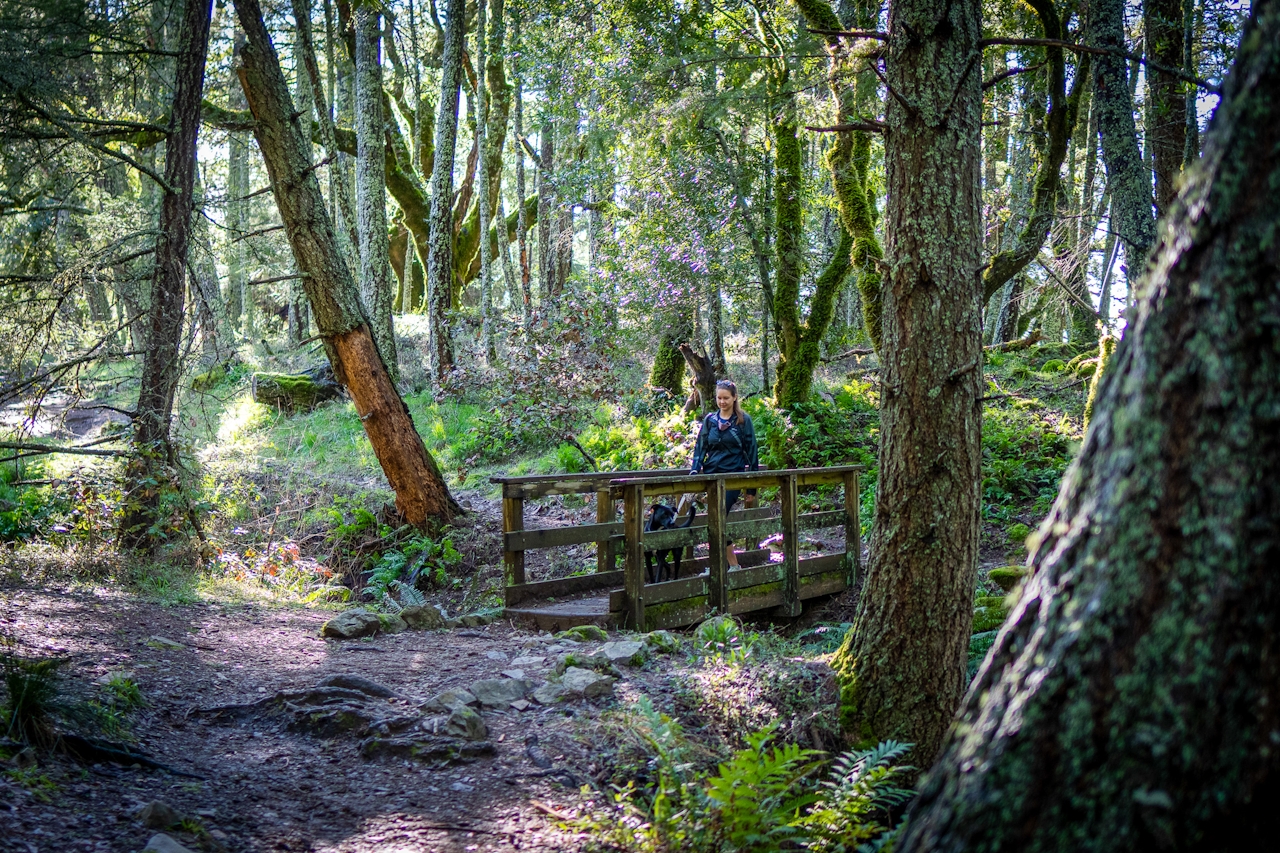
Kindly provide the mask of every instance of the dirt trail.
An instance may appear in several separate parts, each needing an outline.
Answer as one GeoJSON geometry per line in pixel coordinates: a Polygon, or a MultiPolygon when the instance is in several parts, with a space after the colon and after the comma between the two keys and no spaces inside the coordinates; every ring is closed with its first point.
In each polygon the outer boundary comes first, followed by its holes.
{"type": "Polygon", "coordinates": [[[39,769],[56,784],[47,801],[0,775],[0,850],[39,853],[47,851],[139,851],[152,833],[133,817],[140,806],[156,799],[198,819],[208,833],[201,842],[208,851],[417,851],[578,850],[581,842],[546,814],[577,799],[577,791],[542,776],[526,754],[525,735],[536,732],[547,755],[582,780],[592,770],[591,759],[570,735],[575,719],[600,713],[591,703],[483,712],[496,753],[491,757],[437,769],[414,760],[359,757],[357,737],[320,738],[287,730],[282,721],[265,717],[218,724],[192,710],[256,700],[280,690],[310,687],[326,676],[350,673],[387,685],[415,706],[441,691],[498,676],[532,636],[501,624],[441,633],[414,632],[343,643],[321,639],[318,628],[330,614],[313,610],[211,605],[161,607],[104,590],[94,593],[0,589],[0,631],[20,639],[25,651],[70,657],[67,682],[84,686],[115,673],[129,673],[149,702],[132,724],[141,748],[165,764],[206,778],[202,781],[146,770],[99,764],[85,771],[71,762],[45,761],[39,769]],[[156,636],[182,644],[183,648],[157,648],[156,636]]]}

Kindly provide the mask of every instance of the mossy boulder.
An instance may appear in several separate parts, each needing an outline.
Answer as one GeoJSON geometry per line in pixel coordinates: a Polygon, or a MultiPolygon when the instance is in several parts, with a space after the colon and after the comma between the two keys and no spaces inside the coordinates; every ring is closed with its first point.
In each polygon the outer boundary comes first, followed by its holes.
{"type": "Polygon", "coordinates": [[[555,635],[557,639],[566,639],[581,642],[602,642],[608,639],[607,632],[602,628],[596,625],[580,625],[561,632],[555,635]]]}
{"type": "Polygon", "coordinates": [[[974,617],[971,632],[975,634],[999,629],[1009,614],[1009,609],[1003,596],[981,596],[975,600],[974,617]]]}
{"type": "Polygon", "coordinates": [[[1029,573],[1024,566],[1005,566],[992,569],[988,572],[988,578],[1006,593],[1012,592],[1029,573]]]}
{"type": "Polygon", "coordinates": [[[193,377],[191,384],[192,389],[196,391],[205,391],[214,388],[226,378],[228,371],[225,364],[219,363],[193,377]]]}
{"type": "Polygon", "coordinates": [[[680,639],[670,632],[665,630],[656,630],[644,635],[644,641],[646,645],[661,653],[673,653],[679,650],[680,646],[680,639]]]}
{"type": "Polygon", "coordinates": [[[285,374],[258,372],[253,374],[251,380],[251,393],[255,402],[275,407],[288,414],[310,411],[319,405],[342,395],[344,389],[337,382],[329,364],[298,374],[285,374]]]}

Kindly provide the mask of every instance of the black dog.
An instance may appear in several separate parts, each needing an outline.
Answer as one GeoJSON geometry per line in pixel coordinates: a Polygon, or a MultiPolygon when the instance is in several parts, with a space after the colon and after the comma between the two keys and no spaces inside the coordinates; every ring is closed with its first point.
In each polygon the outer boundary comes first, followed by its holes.
{"type": "MultiPolygon", "coordinates": [[[[647,582],[652,583],[679,578],[680,565],[683,547],[658,549],[645,552],[647,582]],[[674,556],[674,567],[668,572],[668,558],[674,556]],[[655,569],[654,560],[655,555],[657,564],[655,569]]],[[[688,518],[684,524],[676,524],[677,511],[664,504],[657,504],[652,507],[649,519],[645,527],[645,532],[682,529],[690,527],[696,514],[696,503],[691,506],[688,518]]]]}

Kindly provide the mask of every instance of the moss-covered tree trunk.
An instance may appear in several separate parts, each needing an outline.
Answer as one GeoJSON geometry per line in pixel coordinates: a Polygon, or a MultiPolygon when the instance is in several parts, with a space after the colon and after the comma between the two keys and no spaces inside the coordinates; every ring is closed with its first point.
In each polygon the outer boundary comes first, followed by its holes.
{"type": "MultiPolygon", "coordinates": [[[[1148,125],[1146,129],[1147,144],[1151,147],[1155,174],[1156,216],[1164,216],[1174,198],[1185,151],[1187,99],[1181,82],[1172,74],[1149,65],[1146,70],[1148,77],[1148,125]]],[[[1145,29],[1144,51],[1151,61],[1165,68],[1180,68],[1184,59],[1183,0],[1145,0],[1143,5],[1145,29]]]]}
{"type": "Polygon", "coordinates": [[[389,245],[386,212],[385,147],[385,126],[380,49],[381,36],[380,17],[376,10],[365,5],[355,9],[356,129],[357,140],[356,197],[360,291],[375,341],[393,382],[399,377],[392,313],[393,296],[389,262],[389,245]]]}
{"type": "Polygon", "coordinates": [[[448,521],[461,512],[451,495],[437,465],[425,447],[375,345],[361,305],[355,281],[343,257],[311,162],[309,145],[293,112],[288,89],[263,19],[259,0],[236,0],[236,11],[247,38],[238,72],[256,122],[255,134],[270,176],[272,189],[298,268],[302,271],[307,295],[336,376],[347,387],[373,449],[396,496],[396,507],[407,522],[422,528],[432,519],[448,521]]]}
{"type": "MultiPolygon", "coordinates": [[[[227,187],[226,223],[229,241],[225,261],[227,269],[227,288],[224,299],[230,324],[237,331],[242,330],[242,315],[247,298],[244,235],[248,230],[247,202],[245,198],[250,191],[248,170],[249,142],[244,131],[232,131],[228,135],[227,187]]],[[[239,81],[232,74],[228,84],[228,103],[232,110],[243,110],[247,108],[239,81]]],[[[244,44],[244,35],[237,27],[233,42],[233,53],[237,57],[244,44]]]]}
{"type": "MultiPolygon", "coordinates": [[[[1129,85],[1129,75],[1125,58],[1119,55],[1101,55],[1094,58],[1094,107],[1097,112],[1111,203],[1111,229],[1118,234],[1123,246],[1131,280],[1136,280],[1154,237],[1153,199],[1150,176],[1143,163],[1137,142],[1133,97],[1129,85]]],[[[1124,0],[1090,0],[1088,41],[1093,46],[1119,52],[1125,50],[1124,27],[1124,0]]]]}
{"type": "Polygon", "coordinates": [[[886,272],[884,288],[880,467],[870,563],[854,625],[834,662],[841,682],[842,726],[859,743],[895,738],[915,743],[915,761],[927,764],[938,749],[963,693],[978,545],[982,361],[980,311],[981,224],[979,187],[981,79],[974,59],[982,29],[979,0],[957,0],[945,5],[925,0],[896,0],[890,3],[886,79],[897,95],[887,101],[885,134],[888,202],[886,212],[886,272]]]}
{"type": "Polygon", "coordinates": [[[1093,850],[1267,850],[1280,832],[1280,572],[1280,176],[1280,1],[1257,2],[1209,133],[1205,152],[1165,223],[1130,324],[1104,376],[1094,419],[1031,557],[1032,576],[969,692],[957,726],[912,810],[898,851],[1093,850]]]}
{"type": "Polygon", "coordinates": [[[126,471],[127,493],[121,525],[121,542],[130,547],[149,547],[155,542],[155,527],[162,522],[161,484],[169,480],[176,457],[170,434],[174,400],[182,363],[180,350],[184,327],[186,283],[197,157],[197,143],[211,15],[212,0],[187,0],[181,23],[169,132],[166,140],[163,194],[150,295],[149,325],[139,393],[133,424],[135,454],[126,471]]]}
{"type": "Polygon", "coordinates": [[[454,357],[447,314],[451,306],[454,278],[453,177],[465,31],[465,0],[449,0],[445,24],[440,95],[435,130],[434,157],[430,188],[431,194],[428,243],[425,253],[427,273],[427,309],[431,342],[431,369],[437,386],[454,368],[454,357]]]}
{"type": "Polygon", "coordinates": [[[687,342],[692,334],[692,321],[688,314],[674,316],[666,316],[666,321],[660,331],[659,344],[651,371],[649,382],[650,387],[665,389],[673,398],[682,399],[689,392],[685,380],[685,360],[679,349],[680,344],[687,342]]]}

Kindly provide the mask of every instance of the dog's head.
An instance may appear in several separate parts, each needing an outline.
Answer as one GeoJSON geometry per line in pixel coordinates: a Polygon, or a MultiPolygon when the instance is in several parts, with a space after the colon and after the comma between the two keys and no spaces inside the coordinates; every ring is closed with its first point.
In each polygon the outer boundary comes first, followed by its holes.
{"type": "Polygon", "coordinates": [[[652,508],[648,525],[646,529],[650,531],[673,529],[675,527],[676,513],[674,509],[664,504],[656,504],[652,508]]]}

